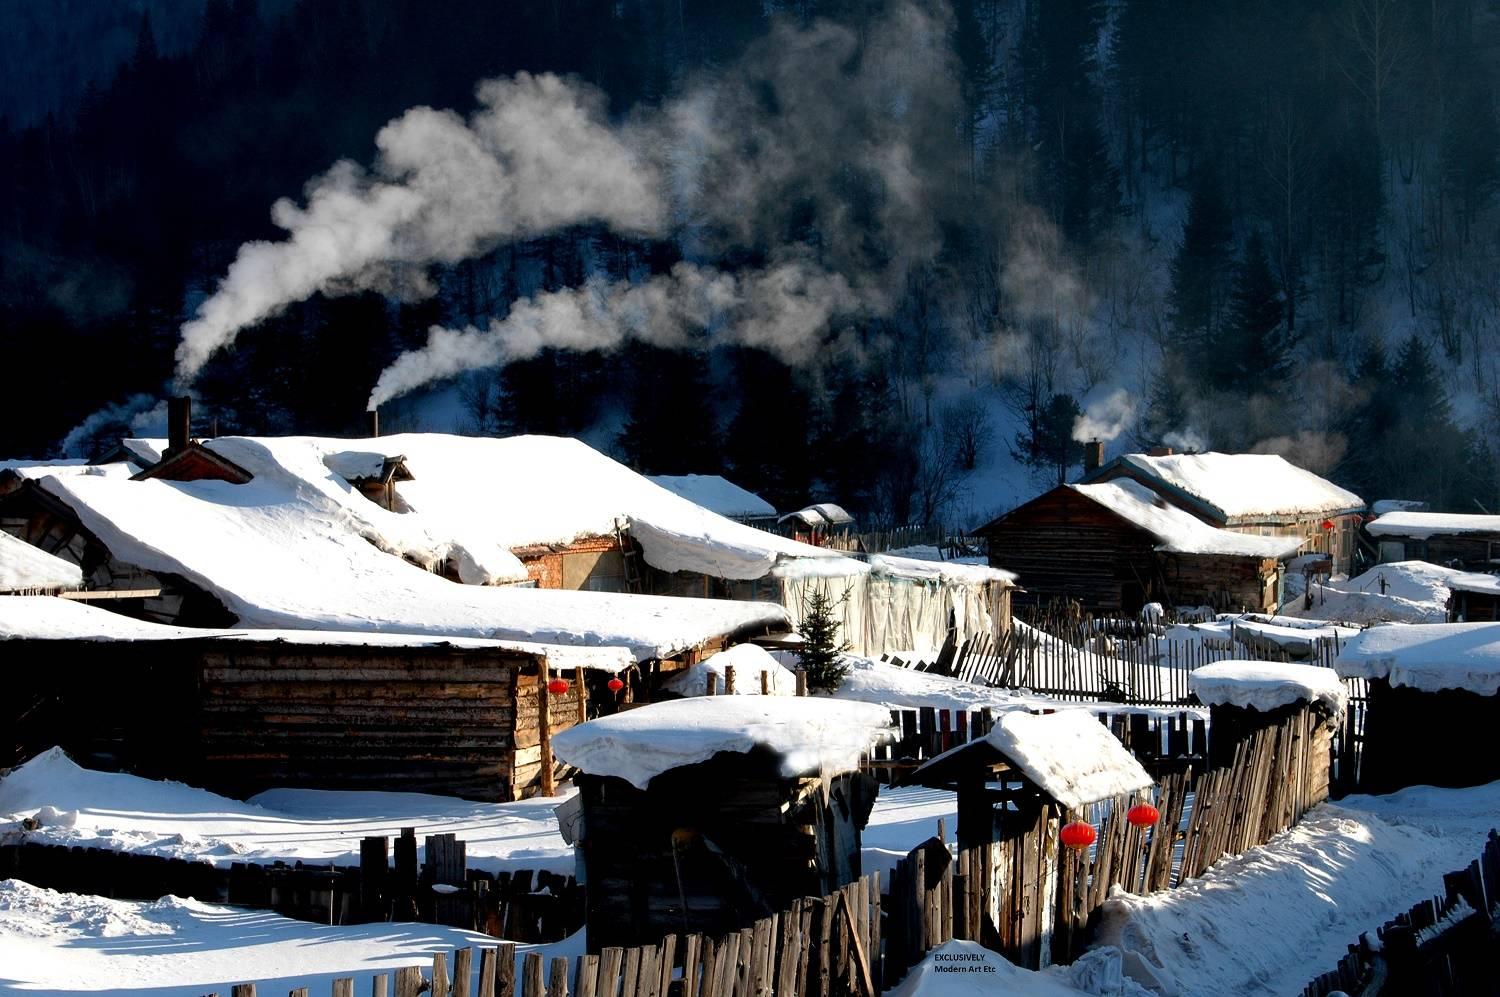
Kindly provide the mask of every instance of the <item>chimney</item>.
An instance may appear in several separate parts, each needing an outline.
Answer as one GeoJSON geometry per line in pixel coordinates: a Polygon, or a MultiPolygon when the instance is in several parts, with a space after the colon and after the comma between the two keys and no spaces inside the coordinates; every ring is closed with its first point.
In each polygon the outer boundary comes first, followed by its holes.
{"type": "Polygon", "coordinates": [[[1161,457],[1172,456],[1174,452],[1173,448],[1169,446],[1154,446],[1149,449],[1147,455],[1151,457],[1161,457]]]}
{"type": "Polygon", "coordinates": [[[191,438],[191,403],[187,395],[168,398],[168,446],[165,454],[174,454],[186,448],[191,438]]]}
{"type": "Polygon", "coordinates": [[[1094,439],[1085,443],[1083,447],[1083,470],[1085,475],[1091,474],[1102,466],[1104,458],[1104,444],[1102,440],[1094,439]]]}
{"type": "Polygon", "coordinates": [[[380,430],[379,413],[378,408],[368,410],[369,430],[369,437],[376,438],[380,436],[380,430]]]}

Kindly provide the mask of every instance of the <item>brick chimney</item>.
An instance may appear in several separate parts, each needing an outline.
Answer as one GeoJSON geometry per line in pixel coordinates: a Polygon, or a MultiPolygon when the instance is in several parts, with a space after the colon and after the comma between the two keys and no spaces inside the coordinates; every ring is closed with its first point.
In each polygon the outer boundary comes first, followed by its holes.
{"type": "Polygon", "coordinates": [[[1172,456],[1175,450],[1169,446],[1154,446],[1148,450],[1148,456],[1153,457],[1161,457],[1172,456]]]}
{"type": "Polygon", "coordinates": [[[369,437],[376,438],[380,436],[380,424],[378,408],[372,409],[367,412],[369,424],[369,437]]]}
{"type": "Polygon", "coordinates": [[[1091,474],[1102,466],[1104,459],[1104,444],[1102,440],[1094,439],[1083,444],[1083,470],[1085,475],[1091,474]]]}
{"type": "Polygon", "coordinates": [[[191,400],[186,395],[168,398],[168,444],[164,456],[174,454],[186,448],[191,439],[191,400]]]}

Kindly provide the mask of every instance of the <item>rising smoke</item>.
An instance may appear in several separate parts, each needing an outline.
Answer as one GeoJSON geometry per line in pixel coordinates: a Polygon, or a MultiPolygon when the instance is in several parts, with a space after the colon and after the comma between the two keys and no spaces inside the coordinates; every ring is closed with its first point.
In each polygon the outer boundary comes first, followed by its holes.
{"type": "Polygon", "coordinates": [[[527,75],[480,84],[480,108],[466,120],[450,112],[416,107],[381,129],[372,168],[341,162],[307,186],[304,205],[278,201],[272,217],[289,234],[283,242],[246,244],[216,291],[183,328],[176,359],[179,388],[188,386],[210,357],[248,327],[311,295],[365,290],[427,292],[426,267],[477,257],[500,244],[592,222],[629,237],[673,237],[691,259],[666,273],[634,281],[595,275],[581,286],[533,294],[484,327],[431,328],[426,346],[402,355],[381,375],[370,400],[373,406],[437,379],[534,355],[544,348],[607,350],[633,338],[668,347],[705,341],[767,349],[793,364],[809,361],[842,319],[886,314],[911,262],[934,252],[954,178],[956,101],[945,12],[915,3],[895,3],[881,21],[862,34],[824,21],[804,29],[779,24],[735,66],[686,86],[683,95],[614,123],[606,120],[603,95],[573,80],[527,75]]]}
{"type": "Polygon", "coordinates": [[[1083,414],[1075,418],[1071,437],[1078,442],[1087,442],[1091,440],[1112,441],[1127,429],[1135,418],[1137,408],[1133,395],[1126,389],[1120,388],[1087,405],[1083,414]]]}

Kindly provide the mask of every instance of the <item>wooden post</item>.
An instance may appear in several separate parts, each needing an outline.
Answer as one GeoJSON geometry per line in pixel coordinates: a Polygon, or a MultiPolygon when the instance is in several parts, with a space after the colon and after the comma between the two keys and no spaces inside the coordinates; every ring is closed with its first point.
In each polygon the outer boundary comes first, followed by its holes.
{"type": "Polygon", "coordinates": [[[551,958],[549,975],[546,993],[547,997],[568,997],[568,986],[567,979],[569,964],[569,959],[561,956],[551,958]]]}
{"type": "Polygon", "coordinates": [[[256,986],[254,983],[234,984],[231,989],[231,997],[256,997],[256,986]]]}
{"type": "Polygon", "coordinates": [[[497,945],[495,958],[494,997],[515,997],[515,944],[511,942],[502,942],[497,945]]]}
{"type": "Polygon", "coordinates": [[[735,691],[736,680],[735,667],[732,665],[727,665],[725,669],[725,688],[724,690],[726,695],[733,695],[735,691]]]}
{"type": "Polygon", "coordinates": [[[808,695],[806,670],[799,666],[795,672],[796,680],[796,695],[800,697],[804,697],[808,695]]]}
{"type": "Polygon", "coordinates": [[[540,953],[533,951],[525,954],[523,962],[522,979],[522,997],[544,997],[545,987],[543,973],[543,961],[540,953]]]}
{"type": "MultiPolygon", "coordinates": [[[[574,985],[576,997],[599,997],[598,979],[600,956],[592,954],[586,954],[580,957],[574,985]]],[[[613,991],[609,990],[608,997],[614,997],[613,991]]]]}
{"type": "Polygon", "coordinates": [[[764,670],[760,672],[760,692],[762,696],[770,695],[770,673],[764,670]]]}
{"type": "Polygon", "coordinates": [[[717,674],[711,671],[707,671],[705,676],[706,690],[706,695],[711,696],[716,695],[718,678],[717,674]]]}
{"type": "Polygon", "coordinates": [[[289,997],[309,997],[309,990],[305,987],[300,987],[298,988],[293,988],[289,990],[289,997]]]}
{"type": "Polygon", "coordinates": [[[453,965],[452,994],[456,997],[468,997],[471,986],[471,972],[473,952],[472,948],[455,949],[453,965]]]}
{"type": "Polygon", "coordinates": [[[477,993],[478,997],[495,997],[496,957],[496,949],[489,947],[480,949],[479,976],[477,993]]]}
{"type": "Polygon", "coordinates": [[[332,986],[331,997],[354,997],[354,982],[353,978],[340,978],[333,981],[332,986]]]}
{"type": "Polygon", "coordinates": [[[383,920],[387,913],[384,901],[386,893],[386,880],[389,872],[388,839],[384,836],[370,836],[361,839],[359,881],[360,916],[365,921],[383,920]]]}
{"type": "Polygon", "coordinates": [[[549,797],[555,795],[552,750],[550,740],[550,723],[549,692],[550,672],[547,659],[543,657],[539,659],[538,694],[538,722],[539,728],[541,795],[549,797]]]}
{"type": "Polygon", "coordinates": [[[433,965],[430,989],[431,997],[449,997],[449,991],[447,967],[444,954],[440,951],[433,954],[433,965]]]}
{"type": "Polygon", "coordinates": [[[395,997],[419,997],[425,983],[420,968],[415,966],[408,966],[397,969],[396,976],[395,997]]]}
{"type": "Polygon", "coordinates": [[[375,975],[372,979],[372,984],[371,993],[372,997],[388,997],[389,991],[389,974],[381,973],[375,975]]]}
{"type": "Polygon", "coordinates": [[[574,687],[577,709],[577,723],[581,724],[587,721],[588,700],[584,669],[580,666],[574,669],[574,687]]]}

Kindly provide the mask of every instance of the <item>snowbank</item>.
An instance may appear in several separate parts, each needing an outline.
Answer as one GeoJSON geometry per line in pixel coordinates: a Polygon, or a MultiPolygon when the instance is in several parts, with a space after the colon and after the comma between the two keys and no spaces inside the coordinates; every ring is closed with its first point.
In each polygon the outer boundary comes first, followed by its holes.
{"type": "Polygon", "coordinates": [[[1393,511],[1386,513],[1367,525],[1368,532],[1377,537],[1389,536],[1417,539],[1425,539],[1440,535],[1458,535],[1476,533],[1500,535],[1500,516],[1494,515],[1443,513],[1412,511],[1393,511]]]}
{"type": "Polygon", "coordinates": [[[735,695],[761,695],[761,674],[768,674],[769,690],[772,695],[791,696],[796,694],[796,675],[785,667],[768,651],[754,644],[741,644],[727,650],[719,652],[685,670],[670,677],[663,685],[663,690],[684,697],[707,695],[707,676],[711,673],[717,676],[716,691],[722,694],[727,690],[727,668],[732,666],[735,671],[735,695]]]}
{"type": "Polygon", "coordinates": [[[1352,624],[1366,624],[1385,621],[1417,623],[1433,623],[1445,620],[1450,592],[1449,582],[1464,573],[1421,561],[1381,563],[1352,579],[1314,586],[1311,608],[1302,595],[1297,595],[1280,608],[1282,614],[1295,617],[1310,617],[1352,624]]]}
{"type": "Polygon", "coordinates": [[[949,677],[920,671],[865,657],[845,655],[842,661],[850,667],[839,687],[830,695],[835,699],[875,703],[892,708],[916,708],[929,707],[942,710],[978,711],[987,707],[998,711],[1025,707],[1043,701],[1035,697],[1030,698],[949,677]]]}
{"type": "MultiPolygon", "coordinates": [[[[369,993],[371,975],[415,964],[430,969],[435,951],[450,955],[455,948],[495,946],[494,937],[430,924],[379,923],[336,927],[292,920],[274,914],[169,897],[148,904],[44,890],[16,880],[0,881],[0,962],[7,991],[30,994],[127,993],[141,997],[197,997],[207,992],[229,993],[231,984],[256,981],[260,993],[273,994],[308,985],[311,997],[328,997],[334,978],[355,976],[357,992],[369,993]]],[[[528,952],[571,957],[584,951],[582,933],[547,946],[517,945],[517,969],[528,952]]]]}
{"type": "Polygon", "coordinates": [[[269,791],[244,802],[178,783],[82,768],[55,747],[0,778],[0,842],[29,841],[54,845],[88,847],[209,863],[221,867],[237,862],[299,861],[344,866],[358,865],[360,838],[367,835],[397,836],[404,827],[416,827],[420,851],[428,834],[452,833],[466,842],[469,867],[492,872],[515,869],[545,869],[569,875],[575,870],[572,849],[562,840],[552,811],[561,798],[539,798],[505,804],[481,803],[425,794],[281,789],[269,791]],[[21,831],[20,820],[42,814],[40,830],[21,831]]]}
{"type": "Polygon", "coordinates": [[[1383,797],[1356,796],[1314,808],[1300,825],[1243,854],[1220,862],[1203,877],[1173,890],[1141,896],[1116,891],[1104,906],[1095,945],[1123,949],[1127,974],[1163,995],[1281,995],[1299,992],[1311,978],[1336,964],[1353,940],[1441,889],[1443,874],[1468,865],[1478,854],[1500,808],[1500,782],[1470,789],[1452,790],[1416,787],[1383,797]]]}
{"type": "Polygon", "coordinates": [[[1021,968],[976,942],[954,939],[934,949],[910,971],[898,986],[887,992],[888,997],[990,997],[996,993],[1029,997],[1076,997],[1081,994],[1106,995],[1113,997],[1149,997],[1149,993],[1125,977],[1119,951],[1107,950],[1087,953],[1071,965],[1050,967],[1040,972],[1021,968]]]}
{"type": "Polygon", "coordinates": [[[1184,510],[1167,502],[1144,485],[1130,479],[1119,479],[1097,484],[1073,484],[1069,487],[1155,537],[1158,550],[1171,553],[1278,558],[1290,555],[1302,545],[1299,537],[1271,537],[1237,533],[1213,527],[1184,510]]]}
{"type": "Polygon", "coordinates": [[[775,508],[761,497],[718,475],[689,474],[685,475],[651,475],[649,480],[678,496],[722,516],[741,519],[774,518],[777,514],[775,508]]]}
{"type": "Polygon", "coordinates": [[[1189,689],[1206,705],[1227,705],[1266,712],[1299,702],[1316,703],[1335,715],[1343,715],[1348,697],[1339,675],[1332,669],[1321,666],[1262,661],[1244,661],[1228,660],[1202,666],[1188,674],[1189,689]]]}
{"type": "Polygon", "coordinates": [[[1456,623],[1450,624],[1416,625],[1393,624],[1371,628],[1347,644],[1333,665],[1340,676],[1385,679],[1392,685],[1432,692],[1448,689],[1465,690],[1483,696],[1500,695],[1500,623],[1456,623]]]}
{"type": "Polygon", "coordinates": [[[552,667],[565,668],[583,667],[618,672],[634,663],[635,657],[627,648],[551,645],[530,642],[376,632],[239,628],[232,630],[178,627],[138,620],[92,606],[53,597],[39,596],[0,599],[0,639],[41,639],[109,641],[207,640],[224,641],[267,641],[310,646],[352,646],[405,648],[442,647],[512,650],[546,657],[552,667]]]}
{"type": "Polygon", "coordinates": [[[82,585],[82,573],[79,566],[48,553],[7,533],[0,532],[0,593],[9,592],[67,589],[75,589],[82,585]]]}
{"type": "Polygon", "coordinates": [[[1159,457],[1131,453],[1118,458],[1140,473],[1150,476],[1208,506],[1226,521],[1238,518],[1272,517],[1312,513],[1328,515],[1364,510],[1365,502],[1358,496],[1274,454],[1229,454],[1211,452],[1196,454],[1178,454],[1159,457]]]}
{"type": "Polygon", "coordinates": [[[684,699],[654,704],[580,724],[555,735],[552,744],[555,757],[591,775],[619,777],[644,790],[656,774],[705,761],[720,752],[745,753],[760,745],[782,756],[781,771],[786,777],[852,771],[872,745],[890,736],[890,712],[876,705],[806,697],[720,697],[684,699]]]}

